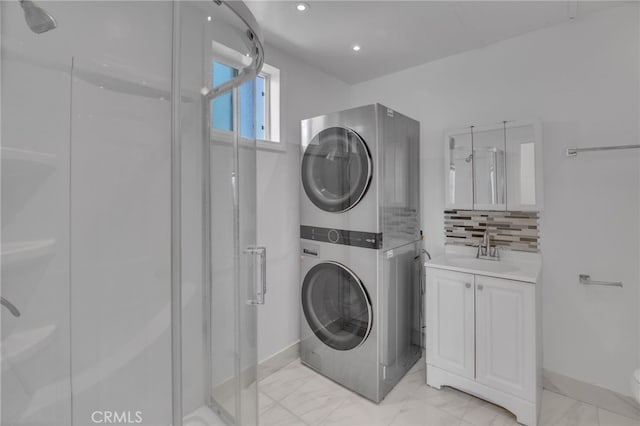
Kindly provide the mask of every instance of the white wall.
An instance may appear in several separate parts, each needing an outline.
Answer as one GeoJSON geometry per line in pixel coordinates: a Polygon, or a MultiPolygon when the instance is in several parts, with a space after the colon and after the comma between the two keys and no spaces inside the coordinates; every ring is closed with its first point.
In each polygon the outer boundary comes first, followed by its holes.
{"type": "Polygon", "coordinates": [[[285,152],[259,150],[257,159],[258,193],[258,243],[267,246],[268,266],[267,279],[268,291],[265,305],[259,308],[258,360],[263,360],[299,340],[299,313],[300,309],[299,292],[299,164],[300,122],[304,118],[348,108],[350,86],[292,57],[269,45],[267,41],[265,62],[281,69],[281,142],[284,146],[285,152]]]}
{"type": "Polygon", "coordinates": [[[638,45],[638,14],[633,4],[598,12],[574,21],[416,67],[354,86],[352,92],[352,105],[381,102],[419,120],[422,127],[423,224],[428,249],[436,253],[444,249],[443,212],[443,130],[455,126],[537,117],[543,121],[545,202],[541,223],[541,242],[544,264],[543,312],[544,368],[629,395],[629,378],[638,361],[638,337],[639,235],[640,159],[638,151],[624,151],[581,155],[576,158],[565,158],[564,149],[569,146],[589,146],[638,143],[639,84],[638,45]],[[589,273],[596,279],[624,281],[624,289],[580,287],[577,277],[579,273],[589,273]]]}

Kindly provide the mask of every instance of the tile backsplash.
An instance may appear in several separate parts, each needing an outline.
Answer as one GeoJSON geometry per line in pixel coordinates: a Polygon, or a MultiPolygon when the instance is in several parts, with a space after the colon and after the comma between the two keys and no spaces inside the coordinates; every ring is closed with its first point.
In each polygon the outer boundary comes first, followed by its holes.
{"type": "Polygon", "coordinates": [[[445,220],[445,235],[447,244],[451,244],[471,246],[477,246],[486,230],[488,228],[492,243],[497,246],[517,251],[540,252],[539,239],[539,212],[533,212],[463,210],[444,210],[445,220]]]}

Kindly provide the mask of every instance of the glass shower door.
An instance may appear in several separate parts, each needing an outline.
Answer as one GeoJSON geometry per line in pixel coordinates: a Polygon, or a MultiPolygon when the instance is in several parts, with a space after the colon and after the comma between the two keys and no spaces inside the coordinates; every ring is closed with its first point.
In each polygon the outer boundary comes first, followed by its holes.
{"type": "MultiPolygon", "coordinates": [[[[247,43],[247,28],[230,9],[207,2],[207,15],[213,16],[211,20],[203,18],[202,47],[204,61],[202,68],[207,95],[203,95],[203,197],[203,288],[204,350],[203,361],[206,380],[204,386],[206,404],[229,424],[257,425],[257,307],[263,299],[263,289],[265,250],[256,246],[257,232],[256,198],[255,79],[247,77],[242,85],[219,93],[214,92],[243,74],[252,45],[247,43]],[[218,56],[219,49],[224,49],[230,56],[218,56]]],[[[201,10],[203,3],[194,2],[201,10]]]]}
{"type": "MultiPolygon", "coordinates": [[[[210,244],[210,308],[211,318],[208,329],[210,341],[205,343],[205,351],[210,351],[209,356],[205,356],[205,363],[210,363],[211,380],[210,387],[210,403],[222,418],[234,424],[248,425],[257,424],[257,305],[260,301],[262,270],[264,251],[256,246],[256,162],[255,139],[241,137],[238,129],[242,128],[244,120],[254,120],[240,111],[239,90],[234,88],[232,95],[234,110],[234,132],[230,134],[212,132],[210,141],[209,166],[205,165],[205,177],[210,183],[209,215],[205,212],[205,221],[209,221],[210,232],[205,232],[205,244],[210,244]]],[[[253,92],[253,81],[242,88],[242,96],[253,92]]]]}
{"type": "Polygon", "coordinates": [[[256,246],[256,213],[255,68],[250,70],[254,54],[261,51],[261,46],[255,46],[255,39],[260,40],[237,14],[242,15],[242,2],[181,1],[179,6],[181,23],[181,121],[180,125],[182,154],[182,265],[183,283],[192,282],[201,296],[201,305],[182,311],[182,361],[184,426],[207,424],[257,425],[257,306],[262,296],[264,250],[256,246]]]}
{"type": "Polygon", "coordinates": [[[256,137],[244,138],[242,129],[251,128],[250,135],[255,135],[255,114],[254,109],[247,110],[248,99],[255,102],[255,80],[251,80],[235,90],[234,97],[240,101],[236,103],[237,128],[234,146],[237,152],[237,168],[235,172],[238,203],[234,206],[237,210],[237,254],[236,272],[238,280],[236,287],[240,293],[237,301],[239,329],[238,334],[238,393],[240,400],[236,407],[237,425],[258,425],[257,362],[257,306],[264,303],[266,264],[266,248],[257,246],[257,187],[256,164],[256,137]]]}

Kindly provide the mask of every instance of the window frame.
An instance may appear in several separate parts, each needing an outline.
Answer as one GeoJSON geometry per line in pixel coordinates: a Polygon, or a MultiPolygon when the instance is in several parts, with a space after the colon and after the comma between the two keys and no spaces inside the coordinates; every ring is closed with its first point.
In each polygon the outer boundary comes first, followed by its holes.
{"type": "MultiPolygon", "coordinates": [[[[256,143],[256,147],[260,149],[276,151],[285,151],[285,146],[281,143],[280,136],[280,69],[265,63],[261,71],[258,75],[265,79],[264,120],[265,126],[264,133],[265,139],[260,139],[255,136],[256,143]]],[[[250,58],[218,42],[212,41],[212,45],[211,56],[207,67],[208,73],[206,77],[209,86],[213,75],[213,63],[216,62],[232,67],[239,70],[246,66],[250,58]]],[[[232,142],[233,131],[211,128],[212,143],[214,138],[218,141],[227,142],[232,142]]],[[[240,137],[242,144],[248,143],[251,139],[240,137]]]]}

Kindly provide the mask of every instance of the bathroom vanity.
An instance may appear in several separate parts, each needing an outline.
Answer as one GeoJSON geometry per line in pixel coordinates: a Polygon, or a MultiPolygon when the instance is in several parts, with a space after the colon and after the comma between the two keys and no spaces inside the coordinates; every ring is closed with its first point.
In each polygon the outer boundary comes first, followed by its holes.
{"type": "Polygon", "coordinates": [[[541,374],[541,259],[539,254],[504,251],[499,261],[476,259],[474,248],[447,246],[447,253],[426,263],[426,294],[425,313],[427,334],[426,355],[426,384],[435,388],[450,386],[472,394],[503,407],[514,413],[519,423],[530,426],[536,425],[541,404],[542,383],[541,374]]]}

